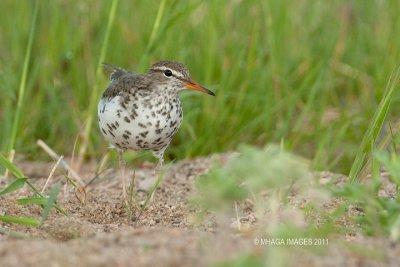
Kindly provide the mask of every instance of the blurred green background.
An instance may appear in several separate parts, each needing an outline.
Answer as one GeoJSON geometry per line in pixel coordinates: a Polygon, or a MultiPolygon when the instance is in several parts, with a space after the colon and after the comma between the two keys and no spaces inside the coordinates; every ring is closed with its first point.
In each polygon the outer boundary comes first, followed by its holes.
{"type": "MultiPolygon", "coordinates": [[[[140,72],[145,71],[151,63],[163,59],[179,60],[189,67],[193,78],[216,92],[217,98],[183,92],[184,122],[178,135],[166,153],[171,160],[232,150],[244,143],[260,146],[271,142],[280,143],[290,150],[311,159],[314,168],[331,170],[337,172],[348,172],[361,141],[384,91],[390,75],[400,60],[400,1],[363,0],[313,1],[263,0],[203,1],[161,0],[132,1],[128,0],[80,1],[44,0],[38,1],[37,21],[32,29],[35,1],[1,0],[0,5],[0,69],[0,125],[1,151],[6,152],[9,147],[30,30],[33,29],[32,50],[27,71],[26,87],[15,144],[16,152],[38,160],[44,155],[35,143],[40,138],[61,154],[70,155],[76,136],[81,133],[78,146],[85,142],[82,133],[90,113],[94,118],[86,155],[90,157],[98,157],[107,150],[107,145],[97,128],[96,112],[89,108],[90,96],[98,97],[107,85],[107,77],[97,69],[103,46],[105,62],[140,72]],[[113,4],[116,8],[108,37],[107,31],[113,4]]],[[[393,106],[388,121],[392,123],[395,137],[400,108],[397,101],[393,106]]],[[[386,126],[382,136],[389,134],[386,126]]]]}

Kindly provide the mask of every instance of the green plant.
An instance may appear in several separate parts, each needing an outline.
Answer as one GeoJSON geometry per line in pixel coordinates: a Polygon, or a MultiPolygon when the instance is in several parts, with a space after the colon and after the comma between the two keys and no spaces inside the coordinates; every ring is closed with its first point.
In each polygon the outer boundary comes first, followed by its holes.
{"type": "Polygon", "coordinates": [[[371,155],[371,148],[374,148],[376,141],[385,121],[389,111],[390,105],[393,99],[395,91],[398,87],[400,80],[400,67],[395,70],[393,74],[390,78],[384,93],[384,95],[379,105],[369,126],[367,131],[364,135],[358,152],[349,174],[350,182],[354,182],[357,178],[359,173],[364,166],[366,158],[371,155]]]}
{"type": "Polygon", "coordinates": [[[346,184],[343,188],[334,190],[336,195],[343,197],[346,201],[345,205],[348,207],[353,207],[359,210],[358,214],[352,217],[356,223],[358,223],[367,235],[376,236],[384,236],[389,237],[396,242],[400,240],[400,200],[399,196],[400,176],[400,159],[398,154],[381,151],[374,152],[375,167],[378,171],[372,173],[371,179],[362,183],[346,184]],[[390,195],[384,190],[391,186],[393,195],[390,195]],[[387,174],[383,174],[378,170],[387,170],[387,174]]]}
{"type": "MultiPolygon", "coordinates": [[[[26,185],[30,187],[33,192],[33,196],[28,197],[20,198],[16,200],[17,204],[24,205],[38,205],[42,207],[41,220],[31,217],[10,216],[5,214],[0,216],[0,221],[7,223],[12,223],[21,224],[27,226],[38,226],[42,224],[47,218],[52,208],[54,208],[62,214],[66,215],[65,211],[60,207],[56,203],[56,202],[60,187],[59,184],[56,184],[51,188],[48,196],[41,194],[31,182],[25,177],[20,169],[0,153],[0,165],[11,172],[15,177],[16,179],[8,184],[4,189],[0,189],[0,196],[4,196],[12,193],[20,189],[26,185]]],[[[6,230],[1,232],[7,232],[6,230]]]]}
{"type": "Polygon", "coordinates": [[[26,87],[26,83],[28,72],[28,68],[30,63],[33,44],[36,28],[36,24],[38,13],[39,5],[39,1],[34,1],[34,5],[31,23],[31,27],[29,33],[29,37],[28,42],[25,53],[24,61],[21,78],[19,88],[18,95],[18,99],[14,116],[13,121],[11,133],[9,139],[8,147],[7,152],[11,152],[14,149],[18,131],[20,126],[20,119],[24,102],[26,87]]]}

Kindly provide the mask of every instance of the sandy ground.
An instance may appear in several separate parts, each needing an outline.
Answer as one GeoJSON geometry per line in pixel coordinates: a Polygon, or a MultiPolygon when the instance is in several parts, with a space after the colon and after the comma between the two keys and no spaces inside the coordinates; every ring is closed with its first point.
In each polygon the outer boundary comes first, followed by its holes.
{"type": "MultiPolygon", "coordinates": [[[[195,193],[194,180],[200,175],[208,171],[214,161],[226,162],[228,155],[218,155],[211,158],[201,158],[190,161],[184,161],[171,165],[162,184],[157,190],[153,200],[144,210],[136,206],[128,212],[121,199],[121,183],[113,170],[108,170],[88,188],[85,204],[80,202],[70,186],[62,189],[58,203],[69,212],[67,217],[54,211],[44,225],[34,228],[4,224],[0,223],[1,227],[17,232],[23,232],[26,236],[19,238],[0,234],[0,266],[203,266],[212,265],[244,254],[261,255],[261,251],[268,248],[254,245],[254,239],[257,234],[250,229],[255,220],[250,206],[245,203],[240,206],[240,222],[250,228],[245,231],[239,231],[233,222],[219,228],[212,215],[200,224],[194,223],[197,212],[188,202],[195,193]]],[[[374,266],[397,265],[400,247],[385,240],[377,240],[361,237],[346,238],[337,238],[352,245],[363,244],[362,252],[355,250],[331,241],[328,250],[322,253],[310,254],[301,249],[293,250],[293,265],[304,264],[312,266],[335,266],[339,265],[358,266],[374,266]],[[382,251],[374,250],[378,244],[382,251]]],[[[16,205],[14,200],[17,195],[0,197],[0,214],[20,215],[40,217],[40,211],[38,207],[16,205]]],[[[53,163],[36,163],[22,162],[18,164],[39,188],[43,185],[53,163]]],[[[145,198],[146,193],[154,182],[153,166],[149,165],[136,169],[135,184],[139,200],[145,198]]],[[[85,178],[90,179],[94,175],[91,169],[87,166],[85,178]]],[[[53,181],[65,181],[63,175],[57,175],[53,181]]],[[[329,173],[321,174],[322,179],[329,179],[329,173]]],[[[21,190],[18,195],[27,195],[28,191],[21,190]]],[[[131,170],[127,175],[132,176],[131,170]]]]}

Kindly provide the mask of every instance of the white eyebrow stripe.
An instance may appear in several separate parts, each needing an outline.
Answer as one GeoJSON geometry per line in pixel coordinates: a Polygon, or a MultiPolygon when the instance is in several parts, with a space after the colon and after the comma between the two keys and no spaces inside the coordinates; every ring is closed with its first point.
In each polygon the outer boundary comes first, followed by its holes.
{"type": "Polygon", "coordinates": [[[184,76],[180,73],[172,69],[168,68],[164,66],[159,67],[153,68],[155,70],[159,70],[164,71],[168,69],[171,70],[172,74],[175,76],[182,78],[184,78],[184,76]]]}

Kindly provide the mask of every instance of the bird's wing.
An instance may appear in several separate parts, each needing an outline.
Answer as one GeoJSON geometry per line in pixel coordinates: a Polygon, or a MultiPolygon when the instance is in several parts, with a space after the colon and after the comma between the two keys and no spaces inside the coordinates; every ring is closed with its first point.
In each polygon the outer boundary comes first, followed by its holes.
{"type": "Polygon", "coordinates": [[[146,79],[145,75],[136,74],[131,72],[126,71],[118,68],[111,75],[111,83],[105,91],[102,96],[102,98],[106,98],[110,99],[118,95],[120,95],[124,97],[134,92],[135,91],[148,88],[150,82],[149,79],[146,79]]]}

